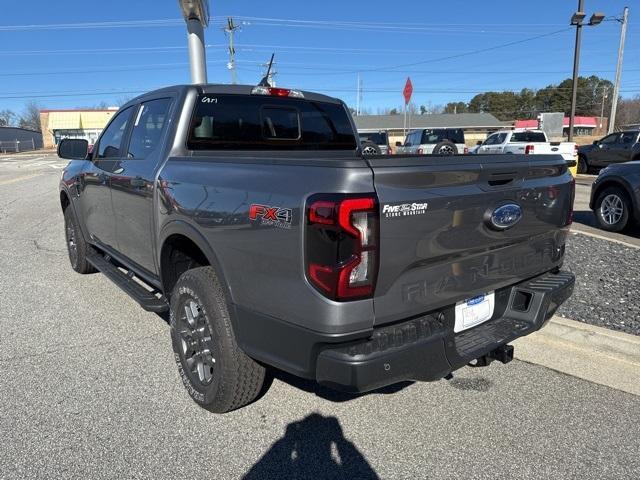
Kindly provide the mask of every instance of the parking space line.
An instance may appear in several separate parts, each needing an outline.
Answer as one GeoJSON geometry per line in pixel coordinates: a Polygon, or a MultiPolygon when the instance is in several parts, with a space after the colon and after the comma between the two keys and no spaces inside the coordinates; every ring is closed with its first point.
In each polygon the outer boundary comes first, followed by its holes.
{"type": "Polygon", "coordinates": [[[1,181],[0,182],[0,186],[16,183],[21,181],[26,180],[37,177],[43,175],[40,173],[36,174],[34,174],[18,177],[12,179],[1,181]]]}

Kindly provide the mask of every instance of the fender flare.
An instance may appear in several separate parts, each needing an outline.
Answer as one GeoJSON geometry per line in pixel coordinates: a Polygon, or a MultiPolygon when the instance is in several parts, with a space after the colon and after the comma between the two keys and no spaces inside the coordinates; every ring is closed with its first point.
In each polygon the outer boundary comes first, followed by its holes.
{"type": "Polygon", "coordinates": [[[229,306],[233,305],[233,300],[231,288],[226,279],[222,265],[213,249],[209,243],[196,227],[183,220],[174,220],[165,224],[161,229],[158,239],[158,247],[156,253],[156,258],[160,280],[163,285],[161,256],[163,247],[167,239],[173,235],[181,235],[192,241],[203,253],[211,266],[215,271],[222,285],[227,302],[229,306]]]}

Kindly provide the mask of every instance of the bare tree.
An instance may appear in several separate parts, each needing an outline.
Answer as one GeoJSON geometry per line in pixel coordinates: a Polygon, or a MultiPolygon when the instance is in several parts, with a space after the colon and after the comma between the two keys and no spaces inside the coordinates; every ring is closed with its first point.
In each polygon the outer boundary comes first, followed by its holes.
{"type": "Polygon", "coordinates": [[[640,95],[633,98],[621,99],[618,105],[615,126],[621,126],[640,123],[640,95]]]}
{"type": "Polygon", "coordinates": [[[35,101],[31,101],[26,104],[25,108],[19,118],[18,125],[22,128],[28,129],[36,131],[41,131],[40,116],[40,112],[41,108],[35,101]]]}
{"type": "Polygon", "coordinates": [[[129,102],[133,97],[124,95],[123,96],[119,96],[116,100],[116,104],[119,108],[120,107],[129,102]]]}
{"type": "Polygon", "coordinates": [[[3,126],[10,126],[14,125],[16,119],[16,115],[13,111],[6,109],[0,111],[0,127],[3,126]]]}

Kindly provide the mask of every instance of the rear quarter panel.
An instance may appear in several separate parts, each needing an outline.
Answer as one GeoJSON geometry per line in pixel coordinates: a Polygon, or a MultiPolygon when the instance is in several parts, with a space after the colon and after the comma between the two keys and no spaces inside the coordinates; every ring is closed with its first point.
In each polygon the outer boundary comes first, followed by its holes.
{"type": "Polygon", "coordinates": [[[290,159],[243,156],[231,157],[172,157],[166,162],[158,180],[158,234],[160,238],[169,225],[177,221],[184,222],[196,228],[204,237],[214,252],[227,282],[232,302],[244,308],[313,330],[329,333],[339,333],[372,328],[373,323],[373,303],[371,299],[342,303],[329,301],[308,284],[304,270],[303,231],[306,199],[312,194],[330,192],[368,193],[374,191],[371,171],[363,160],[353,157],[349,160],[331,160],[316,162],[311,159],[290,159]],[[260,220],[250,221],[249,214],[252,203],[291,211],[291,223],[277,226],[262,224],[260,220]]]}

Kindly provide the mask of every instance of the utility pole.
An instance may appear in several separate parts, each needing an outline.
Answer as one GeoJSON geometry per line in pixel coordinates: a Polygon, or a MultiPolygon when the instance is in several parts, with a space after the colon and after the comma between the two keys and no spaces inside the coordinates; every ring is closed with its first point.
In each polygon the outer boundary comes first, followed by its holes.
{"type": "Polygon", "coordinates": [[[612,102],[611,115],[610,115],[608,132],[609,134],[614,131],[617,108],[621,78],[624,49],[627,29],[629,8],[625,6],[622,18],[617,18],[615,19],[621,23],[621,33],[619,46],[615,81],[612,102]]]}
{"type": "Polygon", "coordinates": [[[237,74],[235,64],[235,55],[234,38],[234,34],[236,30],[240,29],[240,26],[234,24],[233,18],[229,17],[228,20],[227,26],[224,27],[224,31],[227,35],[229,40],[229,61],[227,65],[228,68],[231,72],[232,84],[237,84],[237,74]]]}
{"type": "Polygon", "coordinates": [[[608,97],[608,87],[603,85],[602,102],[599,128],[602,129],[603,123],[602,125],[602,121],[604,113],[604,109],[605,101],[608,97]]]}
{"type": "Polygon", "coordinates": [[[357,75],[357,89],[356,110],[356,116],[360,115],[360,112],[362,100],[362,80],[359,73],[357,75]]]}

